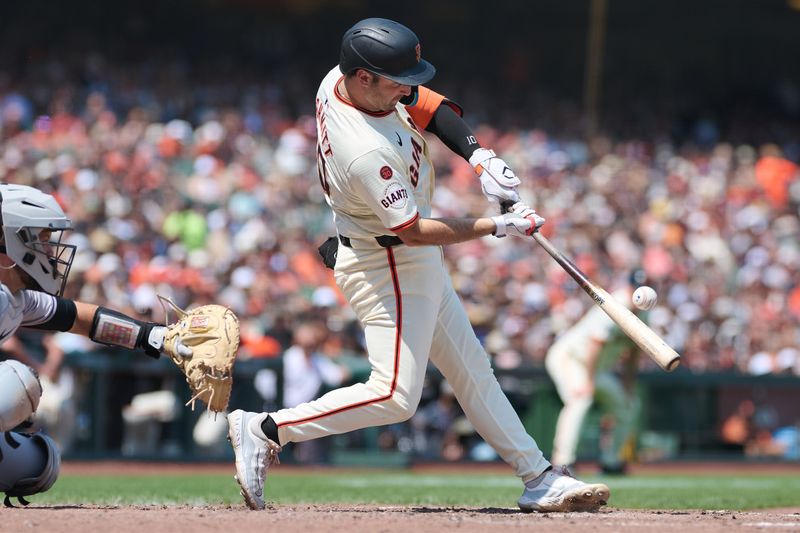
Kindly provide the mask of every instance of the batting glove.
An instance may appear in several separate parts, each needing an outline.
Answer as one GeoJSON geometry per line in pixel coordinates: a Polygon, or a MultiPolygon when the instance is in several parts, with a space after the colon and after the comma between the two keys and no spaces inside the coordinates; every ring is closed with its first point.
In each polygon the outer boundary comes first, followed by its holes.
{"type": "Polygon", "coordinates": [[[520,201],[520,197],[516,190],[521,182],[505,161],[497,157],[494,151],[480,147],[472,155],[469,160],[480,180],[483,193],[490,202],[511,202],[515,203],[520,201]]]}
{"type": "Polygon", "coordinates": [[[537,214],[532,208],[521,202],[514,204],[510,211],[502,215],[491,217],[497,227],[494,233],[495,237],[502,238],[509,234],[522,237],[527,237],[531,235],[535,232],[545,223],[545,219],[537,214]]]}

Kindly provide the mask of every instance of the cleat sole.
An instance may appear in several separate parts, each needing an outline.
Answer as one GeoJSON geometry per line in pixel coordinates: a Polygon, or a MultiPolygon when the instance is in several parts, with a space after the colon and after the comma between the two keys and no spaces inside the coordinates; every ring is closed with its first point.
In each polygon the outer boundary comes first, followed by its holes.
{"type": "Polygon", "coordinates": [[[607,502],[610,496],[610,491],[607,486],[600,484],[585,486],[571,493],[567,493],[559,500],[554,500],[542,503],[535,503],[524,506],[520,505],[520,509],[525,513],[538,512],[595,512],[608,503],[607,502]]]}

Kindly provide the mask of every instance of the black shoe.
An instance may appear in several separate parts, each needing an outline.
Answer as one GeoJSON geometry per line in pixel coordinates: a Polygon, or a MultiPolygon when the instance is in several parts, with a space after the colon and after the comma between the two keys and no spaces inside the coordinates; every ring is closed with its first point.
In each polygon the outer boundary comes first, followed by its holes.
{"type": "Polygon", "coordinates": [[[615,465],[601,465],[601,471],[604,475],[621,476],[625,476],[628,472],[628,467],[627,463],[623,462],[615,465]]]}

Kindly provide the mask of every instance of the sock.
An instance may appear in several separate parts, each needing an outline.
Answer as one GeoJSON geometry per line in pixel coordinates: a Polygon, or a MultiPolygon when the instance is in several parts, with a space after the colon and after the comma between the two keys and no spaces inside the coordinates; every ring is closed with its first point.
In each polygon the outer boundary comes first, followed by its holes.
{"type": "Polygon", "coordinates": [[[278,438],[278,430],[277,425],[272,418],[268,415],[261,423],[261,428],[264,433],[266,437],[273,441],[279,445],[281,444],[278,438]]]}
{"type": "Polygon", "coordinates": [[[530,489],[534,488],[536,486],[540,483],[547,472],[552,470],[553,466],[551,465],[546,468],[544,472],[535,478],[525,483],[525,486],[530,489]]]}

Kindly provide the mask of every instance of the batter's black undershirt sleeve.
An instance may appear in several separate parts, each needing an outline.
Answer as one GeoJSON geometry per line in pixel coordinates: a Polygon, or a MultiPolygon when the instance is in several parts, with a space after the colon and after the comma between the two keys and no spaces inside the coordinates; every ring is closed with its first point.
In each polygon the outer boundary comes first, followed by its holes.
{"type": "Polygon", "coordinates": [[[467,124],[455,110],[449,105],[443,103],[438,107],[426,129],[428,131],[434,134],[450,149],[461,156],[467,161],[475,150],[481,147],[477,141],[472,131],[467,124]]]}
{"type": "Polygon", "coordinates": [[[29,328],[53,331],[60,331],[64,332],[68,331],[73,327],[77,314],[77,309],[75,304],[72,300],[59,297],[56,297],[56,309],[51,318],[44,323],[28,326],[29,328]]]}

